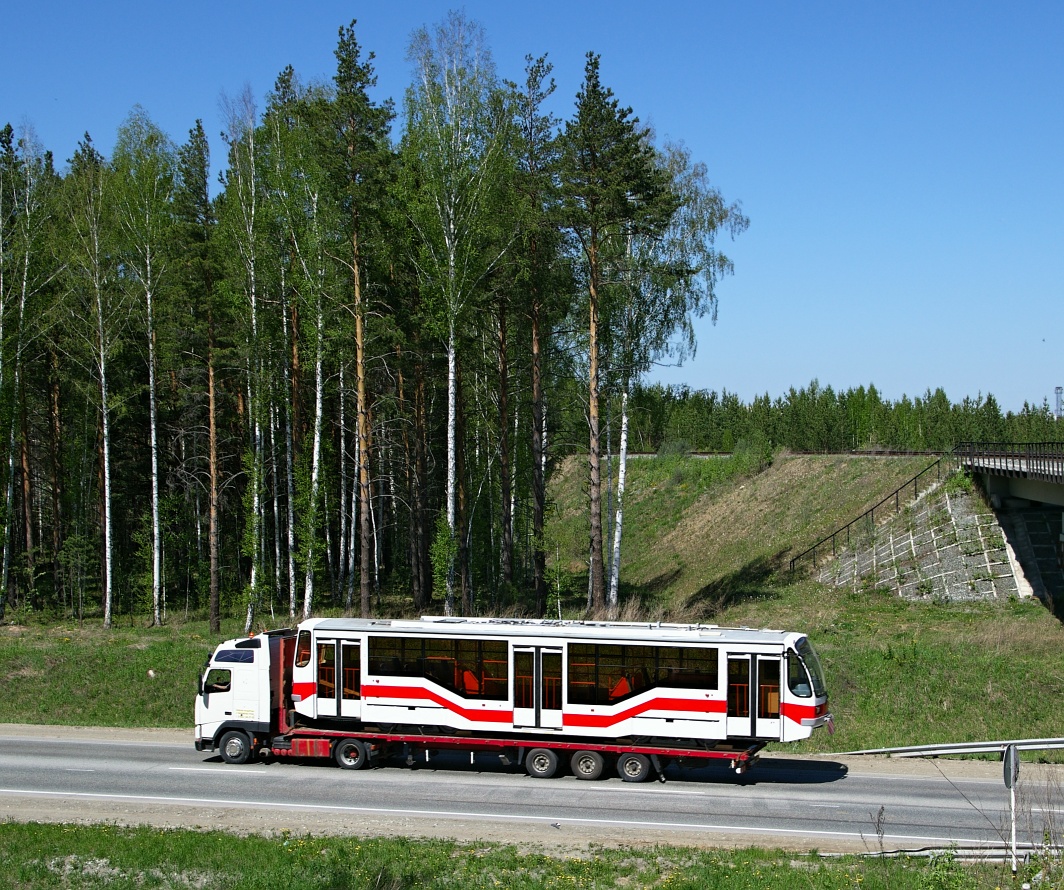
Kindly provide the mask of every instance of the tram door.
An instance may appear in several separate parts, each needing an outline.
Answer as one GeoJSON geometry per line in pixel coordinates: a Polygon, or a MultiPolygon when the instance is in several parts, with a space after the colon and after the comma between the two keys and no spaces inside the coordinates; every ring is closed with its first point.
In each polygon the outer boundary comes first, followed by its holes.
{"type": "Polygon", "coordinates": [[[361,663],[359,642],[319,639],[317,643],[316,662],[317,688],[317,715],[321,717],[332,716],[359,717],[361,700],[360,689],[361,663]]]}
{"type": "Polygon", "coordinates": [[[779,739],[781,730],[780,719],[780,700],[781,658],[777,655],[751,654],[728,654],[727,733],[729,737],[779,739]]]}
{"type": "Polygon", "coordinates": [[[340,663],[337,668],[340,717],[359,718],[361,714],[361,692],[360,688],[361,672],[361,647],[358,641],[344,641],[340,642],[340,663]]]}
{"type": "Polygon", "coordinates": [[[562,729],[562,650],[557,648],[537,647],[514,647],[514,727],[562,729]]]}

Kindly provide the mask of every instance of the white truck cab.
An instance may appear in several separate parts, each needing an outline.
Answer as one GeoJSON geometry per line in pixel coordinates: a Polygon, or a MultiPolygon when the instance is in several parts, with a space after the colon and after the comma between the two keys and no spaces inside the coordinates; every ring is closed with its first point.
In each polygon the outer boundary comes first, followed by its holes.
{"type": "Polygon", "coordinates": [[[283,630],[226,641],[217,647],[207,662],[200,680],[195,707],[195,747],[200,751],[219,749],[224,760],[231,763],[243,763],[264,746],[268,747],[281,705],[282,674],[281,641],[292,637],[291,631],[283,630]]]}

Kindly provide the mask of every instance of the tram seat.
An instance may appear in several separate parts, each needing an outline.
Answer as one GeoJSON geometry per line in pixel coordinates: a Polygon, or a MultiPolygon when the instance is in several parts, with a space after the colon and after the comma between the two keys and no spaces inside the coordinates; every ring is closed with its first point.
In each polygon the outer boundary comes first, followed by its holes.
{"type": "Polygon", "coordinates": [[[480,690],[479,683],[475,675],[471,670],[465,669],[462,673],[462,681],[463,691],[467,694],[477,694],[480,690]]]}
{"type": "Polygon", "coordinates": [[[632,692],[632,688],[627,677],[622,676],[609,692],[609,700],[615,700],[624,697],[632,692]]]}

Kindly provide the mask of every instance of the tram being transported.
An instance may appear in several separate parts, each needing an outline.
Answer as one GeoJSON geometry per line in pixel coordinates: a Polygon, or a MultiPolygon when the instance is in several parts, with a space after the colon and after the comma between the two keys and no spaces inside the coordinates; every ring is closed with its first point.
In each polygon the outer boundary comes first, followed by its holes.
{"type": "Polygon", "coordinates": [[[256,752],[335,757],[342,766],[358,767],[375,754],[412,747],[481,750],[515,754],[535,776],[553,772],[560,755],[590,753],[593,766],[633,750],[645,761],[681,757],[727,757],[737,769],[746,767],[765,743],[803,740],[821,725],[833,729],[821,664],[806,635],[796,632],[657,623],[577,622],[435,617],[412,620],[311,619],[292,629],[220,644],[208,664],[197,703],[197,749],[220,748],[225,759],[240,763],[256,752]],[[527,759],[532,751],[551,755],[539,771],[527,759]]]}

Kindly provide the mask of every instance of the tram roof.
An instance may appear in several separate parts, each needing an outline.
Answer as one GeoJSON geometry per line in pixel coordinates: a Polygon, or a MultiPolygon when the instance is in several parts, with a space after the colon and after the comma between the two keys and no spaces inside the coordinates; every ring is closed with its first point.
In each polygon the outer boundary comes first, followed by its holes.
{"type": "Polygon", "coordinates": [[[319,632],[397,632],[413,635],[463,635],[492,637],[609,640],[658,643],[673,642],[709,642],[751,644],[779,644],[805,636],[801,633],[779,630],[726,627],[715,625],[654,622],[608,622],[489,618],[465,618],[434,616],[425,616],[418,620],[405,620],[342,618],[312,619],[301,624],[300,628],[313,628],[319,632]]]}

